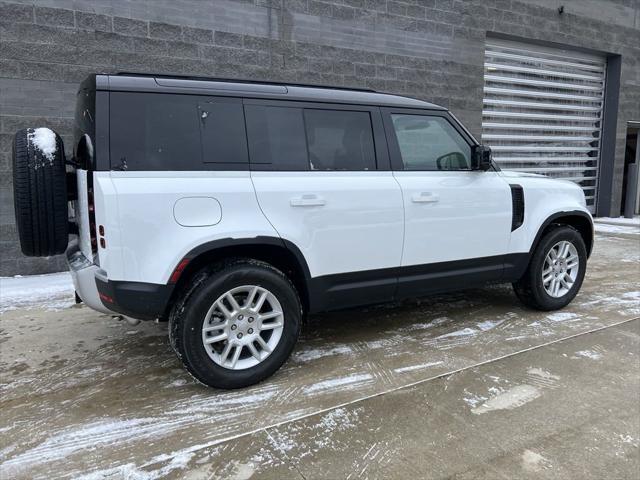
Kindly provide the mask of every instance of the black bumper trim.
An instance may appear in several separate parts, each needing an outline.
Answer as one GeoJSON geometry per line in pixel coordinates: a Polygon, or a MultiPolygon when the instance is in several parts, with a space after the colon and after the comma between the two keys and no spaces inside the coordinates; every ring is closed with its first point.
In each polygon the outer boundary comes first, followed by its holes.
{"type": "Polygon", "coordinates": [[[152,320],[163,316],[175,285],[167,285],[137,282],[117,281],[104,280],[96,276],[96,285],[101,301],[106,308],[110,310],[132,318],[144,320],[152,320]]]}

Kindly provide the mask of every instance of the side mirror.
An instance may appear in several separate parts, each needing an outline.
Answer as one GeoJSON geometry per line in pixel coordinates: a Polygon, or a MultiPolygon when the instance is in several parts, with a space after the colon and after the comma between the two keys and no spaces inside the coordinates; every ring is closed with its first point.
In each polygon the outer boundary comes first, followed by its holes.
{"type": "Polygon", "coordinates": [[[492,155],[491,148],[487,146],[483,145],[475,145],[472,150],[472,170],[478,170],[485,171],[491,169],[493,164],[492,161],[492,155]]]}

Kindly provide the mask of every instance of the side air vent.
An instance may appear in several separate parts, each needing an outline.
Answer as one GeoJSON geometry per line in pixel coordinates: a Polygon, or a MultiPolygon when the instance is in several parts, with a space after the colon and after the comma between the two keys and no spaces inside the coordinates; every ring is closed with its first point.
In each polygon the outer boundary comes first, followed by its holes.
{"type": "Polygon", "coordinates": [[[522,186],[518,185],[510,185],[511,190],[512,202],[512,218],[511,231],[514,231],[522,225],[524,221],[524,211],[525,207],[524,198],[524,194],[522,186]]]}

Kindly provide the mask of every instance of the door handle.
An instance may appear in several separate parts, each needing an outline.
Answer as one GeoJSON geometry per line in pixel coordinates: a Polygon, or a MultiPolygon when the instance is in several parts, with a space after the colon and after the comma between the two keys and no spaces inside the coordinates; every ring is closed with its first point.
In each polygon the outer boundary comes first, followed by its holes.
{"type": "Polygon", "coordinates": [[[290,200],[290,205],[293,207],[322,206],[323,206],[327,203],[323,198],[314,194],[306,194],[299,197],[295,197],[290,200]]]}
{"type": "Polygon", "coordinates": [[[439,201],[439,196],[430,192],[423,192],[417,193],[412,195],[412,201],[415,203],[435,203],[439,201]]]}

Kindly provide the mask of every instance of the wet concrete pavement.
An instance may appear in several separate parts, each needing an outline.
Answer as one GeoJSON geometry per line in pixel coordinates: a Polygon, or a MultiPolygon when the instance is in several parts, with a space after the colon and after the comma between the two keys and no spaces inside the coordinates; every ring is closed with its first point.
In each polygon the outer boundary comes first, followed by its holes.
{"type": "Polygon", "coordinates": [[[640,467],[640,236],[633,233],[602,232],[598,237],[582,291],[572,304],[560,312],[543,313],[523,309],[508,286],[498,286],[406,303],[312,317],[291,360],[272,379],[246,390],[227,392],[208,389],[194,382],[184,371],[168,345],[165,326],[148,322],[133,327],[80,306],[54,311],[24,308],[3,313],[0,325],[0,478],[307,478],[639,478],[640,467]]]}

